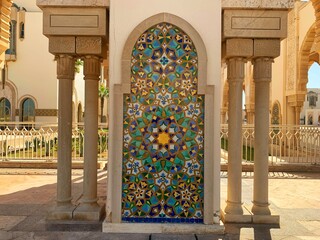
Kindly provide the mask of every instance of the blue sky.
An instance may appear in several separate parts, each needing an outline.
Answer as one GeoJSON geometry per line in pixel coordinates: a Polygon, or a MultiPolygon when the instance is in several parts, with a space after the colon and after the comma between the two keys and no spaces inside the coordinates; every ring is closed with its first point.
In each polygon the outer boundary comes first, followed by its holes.
{"type": "Polygon", "coordinates": [[[308,81],[307,88],[320,88],[320,66],[316,63],[314,63],[310,68],[308,74],[308,81]]]}

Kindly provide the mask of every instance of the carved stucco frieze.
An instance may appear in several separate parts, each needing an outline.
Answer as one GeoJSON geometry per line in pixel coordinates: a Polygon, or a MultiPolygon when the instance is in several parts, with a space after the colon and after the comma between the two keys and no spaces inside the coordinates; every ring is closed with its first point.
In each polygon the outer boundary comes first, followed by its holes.
{"type": "Polygon", "coordinates": [[[295,90],[296,88],[297,71],[296,73],[297,65],[297,49],[296,28],[296,15],[295,11],[292,11],[288,13],[288,30],[287,47],[288,51],[287,52],[288,56],[288,60],[287,79],[286,88],[287,92],[291,92],[295,90]]]}
{"type": "Polygon", "coordinates": [[[65,36],[59,37],[61,36],[55,37],[57,36],[53,36],[49,37],[49,52],[53,54],[64,54],[62,53],[69,54],[75,54],[75,48],[76,46],[75,41],[75,37],[69,36],[65,36]]]}
{"type": "Polygon", "coordinates": [[[102,38],[100,37],[77,37],[76,40],[76,50],[77,54],[102,54],[102,38]]]}
{"type": "Polygon", "coordinates": [[[311,0],[312,3],[315,10],[316,21],[316,25],[315,30],[316,31],[315,38],[316,51],[319,52],[320,52],[320,1],[318,0],[311,0]]]}

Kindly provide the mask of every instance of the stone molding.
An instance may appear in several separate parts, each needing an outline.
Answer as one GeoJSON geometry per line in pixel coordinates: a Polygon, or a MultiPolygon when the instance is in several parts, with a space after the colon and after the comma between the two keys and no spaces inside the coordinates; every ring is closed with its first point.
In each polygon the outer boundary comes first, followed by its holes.
{"type": "Polygon", "coordinates": [[[67,55],[57,55],[55,58],[57,62],[57,78],[60,79],[69,79],[74,80],[75,72],[75,59],[73,56],[67,55]]]}
{"type": "Polygon", "coordinates": [[[295,0],[253,0],[249,1],[243,0],[221,0],[222,6],[223,9],[230,8],[249,8],[259,9],[263,8],[268,9],[268,8],[273,9],[284,9],[293,8],[295,0]]]}
{"type": "Polygon", "coordinates": [[[94,37],[96,36],[89,37],[61,36],[49,36],[49,52],[53,54],[68,54],[76,56],[95,55],[100,56],[107,59],[107,45],[105,39],[101,37],[94,37]]]}
{"type": "Polygon", "coordinates": [[[37,0],[36,3],[40,8],[51,7],[55,6],[56,7],[62,6],[75,7],[106,7],[106,8],[110,6],[110,0],[76,0],[78,1],[70,0],[37,0]]]}
{"type": "Polygon", "coordinates": [[[93,8],[65,7],[52,7],[48,8],[43,8],[43,34],[47,36],[53,36],[51,35],[60,36],[96,36],[107,37],[107,24],[108,20],[107,16],[107,12],[105,8],[93,8]]]}
{"type": "Polygon", "coordinates": [[[287,37],[287,11],[265,10],[247,10],[243,9],[239,10],[234,9],[230,10],[224,10],[223,15],[223,38],[277,38],[282,39],[287,37]]]}

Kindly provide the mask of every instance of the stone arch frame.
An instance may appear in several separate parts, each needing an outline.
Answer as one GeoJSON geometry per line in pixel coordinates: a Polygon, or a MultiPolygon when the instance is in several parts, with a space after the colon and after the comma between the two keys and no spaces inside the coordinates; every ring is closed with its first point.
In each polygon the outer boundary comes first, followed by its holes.
{"type": "Polygon", "coordinates": [[[12,81],[8,80],[5,83],[5,88],[8,87],[10,91],[12,97],[8,98],[9,97],[4,95],[4,91],[1,91],[0,96],[0,98],[6,97],[10,102],[11,104],[11,121],[13,121],[15,120],[17,105],[17,88],[15,84],[12,81]]]}
{"type": "MultiPolygon", "coordinates": [[[[308,82],[308,73],[310,66],[310,54],[314,43],[315,35],[315,22],[310,28],[305,37],[302,43],[301,48],[299,52],[298,74],[297,85],[297,91],[302,91],[305,95],[306,91],[306,86],[308,82]]],[[[318,57],[319,60],[319,55],[316,53],[318,57]]]]}
{"type": "MultiPolygon", "coordinates": [[[[123,123],[123,95],[130,93],[131,61],[132,50],[137,40],[144,31],[161,22],[166,22],[175,25],[185,32],[192,40],[197,50],[198,58],[198,94],[205,94],[205,143],[204,147],[205,151],[204,176],[204,186],[208,186],[204,188],[204,224],[219,224],[219,218],[213,216],[219,216],[220,212],[220,169],[217,167],[220,166],[220,159],[215,162],[213,148],[210,144],[214,143],[214,138],[215,132],[212,126],[214,119],[213,113],[214,105],[214,87],[211,85],[207,85],[207,53],[205,45],[199,34],[193,26],[185,20],[175,15],[167,13],[160,13],[145,20],[134,29],[129,36],[124,46],[121,61],[121,84],[115,84],[113,93],[114,123],[123,123]]],[[[114,223],[121,223],[121,202],[122,180],[121,176],[122,172],[122,152],[123,130],[122,124],[116,124],[110,132],[111,139],[110,148],[110,159],[115,159],[109,162],[108,195],[113,197],[107,199],[107,221],[114,223]]]]}

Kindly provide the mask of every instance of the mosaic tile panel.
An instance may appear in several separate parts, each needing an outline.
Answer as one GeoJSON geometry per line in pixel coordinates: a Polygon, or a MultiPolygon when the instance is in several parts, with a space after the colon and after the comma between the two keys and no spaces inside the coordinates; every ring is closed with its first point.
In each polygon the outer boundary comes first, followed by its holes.
{"type": "Polygon", "coordinates": [[[198,78],[198,62],[196,49],[189,36],[176,26],[166,23],[161,23],[151,28],[142,34],[133,48],[131,66],[131,93],[124,97],[124,128],[122,198],[122,220],[130,222],[150,222],[203,223],[203,197],[204,193],[203,184],[204,146],[204,96],[197,94],[198,78]]]}

